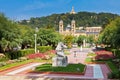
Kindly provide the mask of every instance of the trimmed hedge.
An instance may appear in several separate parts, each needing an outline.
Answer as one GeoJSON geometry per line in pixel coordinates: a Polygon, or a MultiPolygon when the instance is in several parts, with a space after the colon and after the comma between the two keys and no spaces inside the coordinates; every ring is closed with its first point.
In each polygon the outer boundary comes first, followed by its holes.
{"type": "Polygon", "coordinates": [[[47,51],[52,50],[52,47],[50,46],[38,46],[37,49],[38,50],[43,53],[47,51]]]}
{"type": "Polygon", "coordinates": [[[34,49],[27,49],[23,50],[15,51],[5,53],[6,56],[10,59],[16,59],[20,57],[27,56],[29,54],[30,54],[34,53],[34,49]]]}

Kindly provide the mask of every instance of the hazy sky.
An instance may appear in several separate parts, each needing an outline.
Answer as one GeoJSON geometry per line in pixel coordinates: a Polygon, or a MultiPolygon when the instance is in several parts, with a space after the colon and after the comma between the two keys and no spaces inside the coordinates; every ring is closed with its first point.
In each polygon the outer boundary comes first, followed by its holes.
{"type": "Polygon", "coordinates": [[[11,19],[15,20],[28,19],[31,17],[38,17],[50,15],[54,13],[63,13],[70,12],[73,5],[76,12],[84,11],[93,12],[109,12],[113,13],[120,14],[120,0],[0,0],[0,12],[4,13],[5,15],[11,19]]]}

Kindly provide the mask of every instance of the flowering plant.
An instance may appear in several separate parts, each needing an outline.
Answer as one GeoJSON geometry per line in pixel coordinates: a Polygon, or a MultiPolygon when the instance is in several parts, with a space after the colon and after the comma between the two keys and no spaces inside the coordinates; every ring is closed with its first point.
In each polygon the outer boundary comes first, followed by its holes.
{"type": "Polygon", "coordinates": [[[50,50],[44,53],[42,53],[38,52],[40,53],[35,53],[27,55],[27,58],[30,59],[40,58],[41,59],[50,59],[52,57],[50,56],[56,53],[56,51],[54,50],[50,50]]]}
{"type": "Polygon", "coordinates": [[[94,58],[97,60],[100,59],[104,60],[113,58],[114,57],[112,52],[103,50],[99,51],[94,52],[98,55],[94,58]]]}

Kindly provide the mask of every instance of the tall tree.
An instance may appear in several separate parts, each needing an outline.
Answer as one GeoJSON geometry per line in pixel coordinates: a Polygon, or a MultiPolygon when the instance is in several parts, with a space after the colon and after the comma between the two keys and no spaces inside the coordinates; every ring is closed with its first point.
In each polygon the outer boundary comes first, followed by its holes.
{"type": "Polygon", "coordinates": [[[0,49],[1,47],[0,51],[11,50],[13,50],[13,48],[18,46],[18,43],[16,41],[19,37],[20,36],[20,32],[19,32],[17,24],[7,18],[2,14],[0,14],[0,49]]]}
{"type": "Polygon", "coordinates": [[[107,25],[103,32],[101,33],[102,41],[104,44],[111,45],[112,47],[119,48],[120,46],[120,42],[119,44],[120,40],[120,37],[119,39],[120,35],[120,18],[116,18],[116,19],[111,22],[111,23],[107,25]]]}
{"type": "Polygon", "coordinates": [[[57,43],[61,40],[61,35],[53,29],[50,29],[40,28],[37,34],[37,43],[41,45],[41,46],[45,46],[49,45],[53,47],[55,47],[57,43]]]}
{"type": "Polygon", "coordinates": [[[69,47],[67,48],[71,48],[72,47],[72,43],[74,39],[75,38],[71,35],[67,35],[65,36],[64,37],[64,43],[69,47]]]}

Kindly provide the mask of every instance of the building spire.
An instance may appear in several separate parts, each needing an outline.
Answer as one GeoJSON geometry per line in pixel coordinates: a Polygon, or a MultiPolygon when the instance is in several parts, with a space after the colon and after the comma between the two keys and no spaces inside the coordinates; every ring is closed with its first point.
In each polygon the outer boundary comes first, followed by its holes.
{"type": "Polygon", "coordinates": [[[72,9],[70,13],[71,14],[76,14],[75,10],[74,12],[74,7],[72,5],[72,9]]]}

